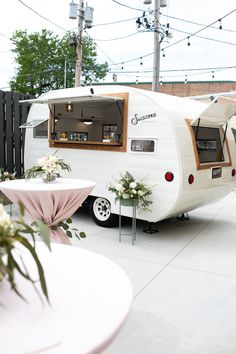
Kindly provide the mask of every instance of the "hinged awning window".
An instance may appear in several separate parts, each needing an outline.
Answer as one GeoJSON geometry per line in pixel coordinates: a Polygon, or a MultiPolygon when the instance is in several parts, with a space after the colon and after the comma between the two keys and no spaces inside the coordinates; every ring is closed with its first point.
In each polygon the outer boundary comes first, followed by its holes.
{"type": "Polygon", "coordinates": [[[124,99],[120,97],[111,96],[99,95],[79,95],[81,96],[73,97],[52,97],[48,98],[44,97],[35,99],[24,100],[19,102],[24,102],[42,104],[52,104],[69,103],[67,102],[76,103],[86,103],[91,102],[96,103],[94,102],[105,103],[109,103],[119,101],[124,101],[124,99]]]}
{"type": "Polygon", "coordinates": [[[191,124],[191,125],[195,126],[199,125],[199,119],[200,121],[200,126],[221,127],[227,123],[236,113],[236,100],[230,98],[224,97],[218,97],[214,99],[214,100],[191,124]]]}
{"type": "Polygon", "coordinates": [[[48,120],[50,118],[43,118],[41,119],[35,119],[24,124],[19,127],[20,128],[34,128],[44,122],[48,120]]]}

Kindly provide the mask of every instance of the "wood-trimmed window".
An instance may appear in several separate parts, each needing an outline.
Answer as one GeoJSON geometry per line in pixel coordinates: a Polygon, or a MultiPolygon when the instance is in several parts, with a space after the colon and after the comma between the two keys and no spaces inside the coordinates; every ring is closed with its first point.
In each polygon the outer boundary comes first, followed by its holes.
{"type": "Polygon", "coordinates": [[[49,146],[59,148],[71,148],[82,149],[101,150],[125,152],[127,149],[127,135],[128,113],[128,93],[115,93],[111,94],[105,94],[99,96],[107,96],[121,99],[111,101],[103,99],[100,103],[99,100],[92,100],[83,102],[83,97],[79,102],[73,101],[73,110],[70,112],[66,111],[66,105],[63,103],[58,103],[50,105],[50,135],[49,146]],[[85,141],[79,140],[77,141],[71,140],[72,132],[77,132],[86,133],[89,138],[85,141]],[[110,138],[105,138],[105,133],[109,133],[109,135],[113,135],[112,139],[110,138]],[[60,135],[60,139],[56,138],[60,135]],[[87,124],[92,121],[90,125],[87,124]],[[105,130],[109,127],[108,131],[105,130]]]}
{"type": "Polygon", "coordinates": [[[232,164],[230,152],[228,143],[227,138],[223,139],[224,135],[224,128],[213,127],[199,126],[199,127],[190,125],[192,121],[187,119],[186,121],[191,135],[194,152],[196,162],[196,166],[198,170],[210,168],[216,166],[231,166],[232,164]]]}

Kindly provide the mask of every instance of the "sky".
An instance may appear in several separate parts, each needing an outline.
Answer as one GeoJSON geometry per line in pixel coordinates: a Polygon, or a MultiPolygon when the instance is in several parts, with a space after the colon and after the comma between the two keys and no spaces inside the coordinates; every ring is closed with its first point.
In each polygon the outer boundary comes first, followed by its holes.
{"type": "MultiPolygon", "coordinates": [[[[164,38],[161,44],[160,65],[160,78],[161,82],[178,81],[206,81],[231,80],[236,81],[236,5],[235,0],[216,1],[212,0],[167,0],[167,7],[160,9],[160,23],[165,32],[168,22],[172,38],[164,38]],[[221,23],[222,29],[218,29],[221,23]],[[194,35],[198,30],[198,34],[194,35]]],[[[117,82],[152,82],[152,77],[154,42],[154,31],[145,31],[143,26],[137,29],[136,20],[142,17],[144,10],[148,17],[149,21],[153,21],[154,0],[151,5],[145,5],[143,0],[88,0],[87,5],[94,8],[94,26],[86,31],[95,41],[97,45],[98,62],[102,63],[106,61],[109,65],[109,72],[104,81],[112,82],[113,74],[117,74],[117,82]]],[[[39,32],[44,28],[49,29],[59,36],[77,28],[77,20],[69,20],[69,4],[72,0],[12,0],[2,3],[0,15],[0,89],[9,89],[9,82],[16,72],[17,66],[14,60],[10,38],[15,30],[26,30],[30,33],[39,32]],[[42,18],[24,5],[30,7],[41,15],[46,17],[49,21],[42,18]]]]}

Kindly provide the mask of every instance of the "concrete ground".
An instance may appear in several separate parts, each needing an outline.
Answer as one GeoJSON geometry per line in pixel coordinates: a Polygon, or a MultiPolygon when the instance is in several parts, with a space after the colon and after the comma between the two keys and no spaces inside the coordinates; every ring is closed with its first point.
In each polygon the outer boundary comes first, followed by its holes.
{"type": "MultiPolygon", "coordinates": [[[[159,232],[154,234],[143,233],[143,222],[137,221],[137,242],[132,246],[130,236],[123,236],[121,244],[118,240],[118,228],[108,229],[97,226],[90,217],[87,210],[82,208],[73,216],[74,226],[85,232],[88,237],[80,241],[74,238],[72,242],[74,246],[88,249],[104,255],[122,267],[130,278],[134,291],[134,299],[132,308],[125,324],[112,344],[105,350],[103,354],[236,354],[236,193],[233,192],[219,202],[196,210],[189,213],[190,221],[178,221],[174,218],[160,222],[158,226],[159,232]]],[[[131,224],[129,219],[125,220],[122,232],[130,232],[131,224]]]]}
{"type": "MultiPolygon", "coordinates": [[[[137,241],[133,247],[129,236],[123,236],[121,244],[118,240],[118,228],[108,229],[97,226],[89,216],[87,210],[81,209],[73,218],[76,225],[80,230],[86,232],[87,238],[80,241],[73,239],[73,245],[91,250],[104,255],[122,267],[130,278],[134,291],[134,299],[132,309],[124,326],[114,341],[103,354],[236,354],[236,193],[233,192],[219,202],[196,210],[189,213],[190,221],[178,221],[174,218],[160,222],[158,226],[160,232],[153,234],[142,233],[143,223],[138,221],[137,230],[137,241]]],[[[123,231],[129,232],[131,224],[129,220],[125,222],[123,231]]]]}

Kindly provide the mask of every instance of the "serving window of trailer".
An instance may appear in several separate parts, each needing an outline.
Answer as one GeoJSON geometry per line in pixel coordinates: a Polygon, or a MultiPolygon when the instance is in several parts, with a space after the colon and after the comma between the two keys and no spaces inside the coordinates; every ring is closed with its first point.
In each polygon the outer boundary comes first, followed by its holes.
{"type": "Polygon", "coordinates": [[[120,94],[79,97],[78,101],[76,98],[57,103],[56,101],[49,105],[50,109],[50,138],[49,143],[51,147],[55,147],[104,150],[115,151],[126,151],[127,139],[127,126],[128,104],[128,93],[118,93],[120,94]]]}

